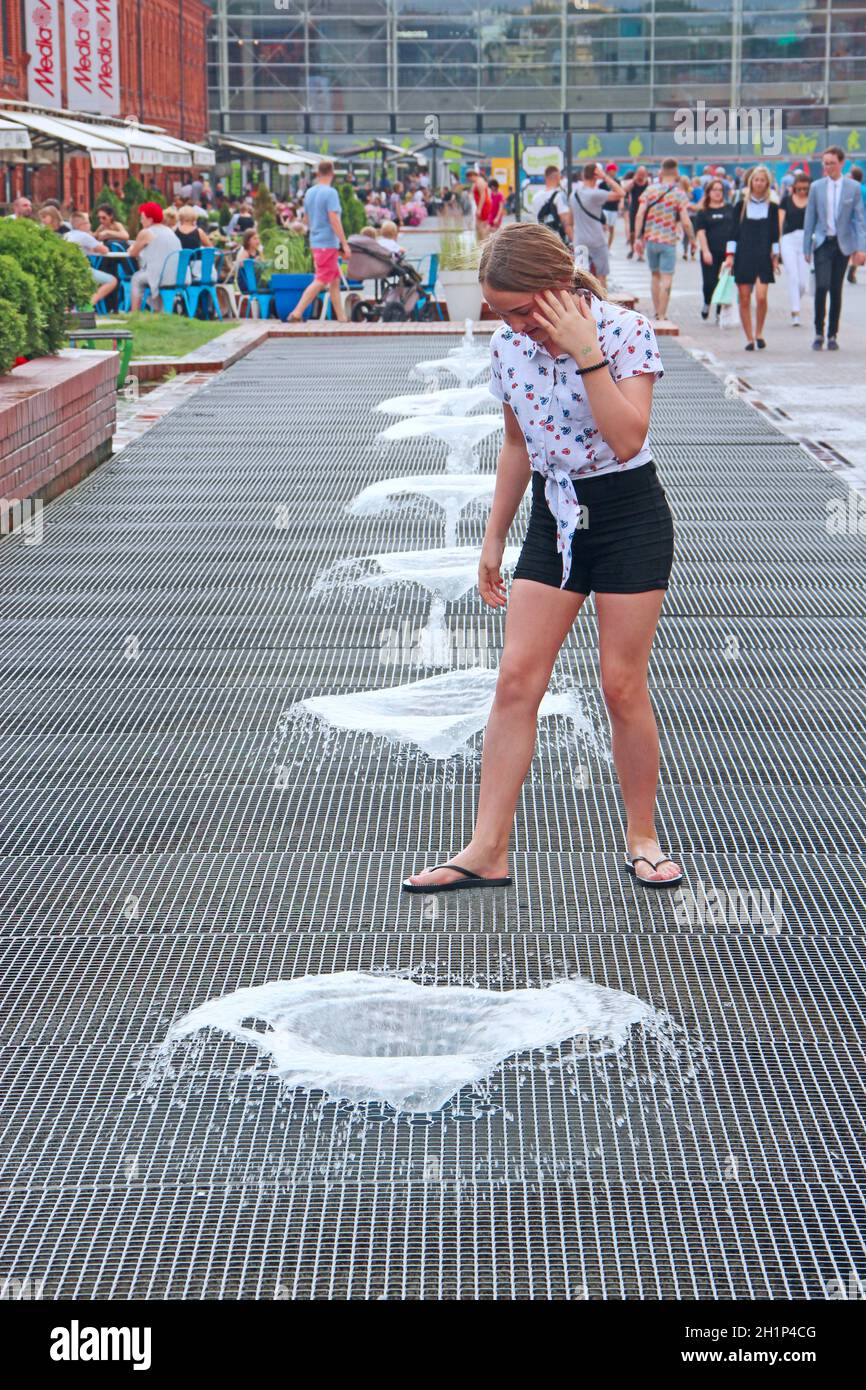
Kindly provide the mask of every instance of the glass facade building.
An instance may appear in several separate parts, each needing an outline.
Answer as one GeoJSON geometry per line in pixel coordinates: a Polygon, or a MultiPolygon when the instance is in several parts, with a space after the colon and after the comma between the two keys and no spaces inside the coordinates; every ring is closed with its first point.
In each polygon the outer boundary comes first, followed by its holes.
{"type": "Polygon", "coordinates": [[[523,113],[531,128],[560,126],[564,112],[576,130],[607,121],[607,128],[670,129],[673,111],[702,99],[715,106],[784,107],[787,126],[858,125],[866,112],[866,0],[485,0],[209,0],[214,13],[209,33],[210,110],[213,127],[228,133],[296,138],[304,133],[356,136],[423,133],[426,116],[437,116],[441,132],[481,133],[511,129],[523,113]]]}

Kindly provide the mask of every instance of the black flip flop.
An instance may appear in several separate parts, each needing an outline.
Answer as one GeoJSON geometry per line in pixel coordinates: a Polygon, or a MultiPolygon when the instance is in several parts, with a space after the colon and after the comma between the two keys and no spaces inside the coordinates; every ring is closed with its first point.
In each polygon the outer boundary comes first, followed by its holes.
{"type": "Polygon", "coordinates": [[[636,873],[635,864],[640,861],[647,862],[655,870],[663,862],[678,862],[668,857],[664,857],[654,863],[644,856],[635,856],[631,861],[626,863],[624,867],[644,888],[657,889],[666,889],[676,886],[683,881],[685,875],[681,873],[679,877],[663,880],[658,882],[643,878],[636,873]]]}
{"type": "Polygon", "coordinates": [[[427,886],[412,884],[407,880],[402,881],[402,887],[404,891],[417,894],[426,894],[459,890],[482,887],[492,887],[509,886],[513,883],[512,877],[486,878],[456,864],[442,864],[420,871],[426,873],[432,872],[439,868],[447,868],[452,869],[466,876],[466,881],[459,880],[442,884],[435,884],[427,886]]]}

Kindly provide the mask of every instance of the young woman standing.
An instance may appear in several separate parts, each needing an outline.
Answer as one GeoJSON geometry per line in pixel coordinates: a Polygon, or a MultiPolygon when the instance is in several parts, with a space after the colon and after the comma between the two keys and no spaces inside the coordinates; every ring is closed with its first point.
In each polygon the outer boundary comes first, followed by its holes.
{"type": "Polygon", "coordinates": [[[806,175],[798,175],[789,192],[785,194],[780,205],[781,257],[786,276],[790,301],[792,326],[800,326],[801,298],[809,283],[809,266],[803,254],[804,226],[805,214],[809,196],[810,180],[806,175]]]}
{"type": "Polygon", "coordinates": [[[728,245],[725,264],[732,268],[739,292],[740,317],[747,338],[746,350],[763,349],[767,345],[762,335],[768,307],[768,285],[774,282],[779,263],[780,222],[778,205],[771,199],[771,177],[767,167],[758,165],[751,170],[745,181],[733,236],[728,245]],[[755,324],[754,333],[752,326],[751,299],[753,290],[755,295],[755,324]]]}
{"type": "MultiPolygon", "coordinates": [[[[702,319],[706,320],[709,316],[712,296],[716,288],[721,268],[725,261],[728,243],[735,234],[734,210],[726,201],[726,190],[723,180],[716,178],[707,185],[701,204],[693,223],[701,256],[701,265],[703,285],[703,306],[701,312],[702,319]]],[[[717,306],[717,317],[721,306],[717,306]]]]}
{"type": "Polygon", "coordinates": [[[659,761],[658,733],[647,686],[648,660],[672,564],[674,532],[670,510],[653,462],[647,434],[655,379],[663,371],[652,327],[642,316],[604,301],[597,280],[577,270],[561,238],[537,223],[516,223],[497,232],[483,246],[479,271],[484,297],[505,323],[491,337],[491,391],[503,404],[505,435],[479,567],[479,593],[490,607],[506,605],[501,563],[507,535],[531,476],[533,497],[529,526],[512,584],[496,692],[484,738],[478,811],[472,840],[446,863],[404,879],[404,890],[423,894],[465,888],[508,885],[508,849],[517,801],[534,753],[537,713],[560,648],[590,591],[596,594],[602,688],[612,726],[613,754],[626,809],[627,870],[648,888],[670,888],[682,881],[682,869],[660,850],[654,823],[659,761]]]}

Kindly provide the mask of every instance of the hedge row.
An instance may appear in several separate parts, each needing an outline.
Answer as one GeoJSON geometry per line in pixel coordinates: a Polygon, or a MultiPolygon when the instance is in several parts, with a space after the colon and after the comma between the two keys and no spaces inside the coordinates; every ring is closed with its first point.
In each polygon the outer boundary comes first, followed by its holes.
{"type": "Polygon", "coordinates": [[[88,306],[95,286],[89,263],[79,247],[66,241],[56,233],[28,219],[0,219],[0,374],[8,371],[19,357],[34,357],[57,352],[67,341],[66,317],[69,309],[88,306]]]}

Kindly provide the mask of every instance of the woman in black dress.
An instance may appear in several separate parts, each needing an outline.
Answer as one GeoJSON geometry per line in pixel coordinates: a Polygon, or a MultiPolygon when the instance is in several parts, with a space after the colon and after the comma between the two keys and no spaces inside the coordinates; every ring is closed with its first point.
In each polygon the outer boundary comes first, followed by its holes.
{"type": "Polygon", "coordinates": [[[766,166],[758,165],[751,170],[745,182],[736,216],[734,235],[728,245],[725,264],[733,267],[734,277],[739,289],[739,304],[741,321],[747,338],[746,350],[762,349],[766,347],[762,332],[767,313],[769,284],[774,282],[780,255],[780,229],[778,204],[771,200],[771,176],[766,166]],[[755,330],[752,329],[751,297],[755,293],[755,330]]]}
{"type": "MultiPolygon", "coordinates": [[[[703,306],[701,312],[702,319],[707,320],[710,311],[712,296],[716,288],[721,268],[726,258],[728,243],[737,235],[734,209],[726,200],[726,187],[722,179],[713,179],[707,186],[698,212],[694,219],[694,226],[701,255],[701,265],[703,284],[703,306]]],[[[717,317],[721,308],[719,304],[716,309],[717,317]]]]}

